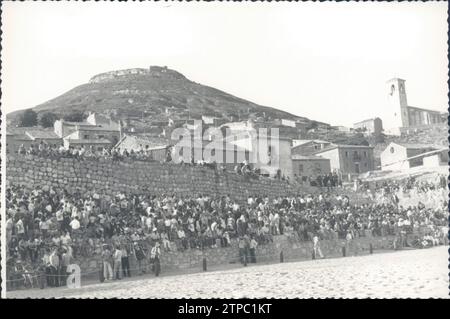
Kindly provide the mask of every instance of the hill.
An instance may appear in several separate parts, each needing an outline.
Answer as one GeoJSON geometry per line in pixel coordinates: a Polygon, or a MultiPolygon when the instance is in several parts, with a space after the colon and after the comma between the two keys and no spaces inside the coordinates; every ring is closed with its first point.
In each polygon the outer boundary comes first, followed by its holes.
{"type": "MultiPolygon", "coordinates": [[[[170,116],[174,118],[199,118],[203,115],[209,115],[230,121],[234,120],[263,117],[267,119],[283,118],[290,119],[305,119],[277,109],[256,104],[211,87],[194,82],[188,79],[182,74],[166,67],[153,66],[148,69],[131,69],[115,71],[99,74],[91,78],[89,82],[76,87],[69,91],[55,98],[33,108],[37,113],[51,111],[61,116],[77,111],[82,112],[94,111],[100,113],[106,114],[116,119],[133,119],[142,122],[165,120],[170,116]]],[[[17,123],[19,116],[24,111],[17,111],[7,115],[8,120],[12,123],[17,123]]]]}

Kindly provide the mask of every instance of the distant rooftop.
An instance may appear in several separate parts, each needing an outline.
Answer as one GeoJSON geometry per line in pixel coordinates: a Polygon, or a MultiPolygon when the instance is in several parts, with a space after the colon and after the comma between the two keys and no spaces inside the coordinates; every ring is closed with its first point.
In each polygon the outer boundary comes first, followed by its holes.
{"type": "Polygon", "coordinates": [[[410,149],[428,149],[432,148],[434,149],[438,149],[441,147],[436,147],[436,146],[428,144],[412,143],[396,142],[392,142],[392,143],[403,146],[404,147],[410,149]]]}
{"type": "Polygon", "coordinates": [[[292,155],[291,158],[293,160],[329,160],[329,159],[318,156],[311,155],[307,156],[303,155],[292,155]]]}
{"type": "Polygon", "coordinates": [[[67,141],[71,144],[111,144],[112,142],[106,139],[67,139],[67,141]]]}
{"type": "Polygon", "coordinates": [[[373,117],[375,118],[371,118],[364,120],[356,122],[353,124],[358,124],[370,121],[374,121],[374,120],[378,119],[382,120],[378,117],[373,117]]]}
{"type": "Polygon", "coordinates": [[[308,143],[313,142],[320,144],[331,144],[331,142],[318,139],[302,140],[298,139],[294,139],[293,142],[295,141],[296,146],[292,146],[295,147],[300,146],[308,143]]]}
{"type": "Polygon", "coordinates": [[[51,131],[33,130],[27,130],[26,133],[29,136],[34,139],[58,139],[60,138],[55,132],[51,131]]]}
{"type": "Polygon", "coordinates": [[[375,148],[373,146],[357,145],[336,144],[335,144],[333,144],[333,145],[317,151],[312,154],[315,155],[321,153],[338,148],[354,148],[367,149],[371,149],[375,148]]]}

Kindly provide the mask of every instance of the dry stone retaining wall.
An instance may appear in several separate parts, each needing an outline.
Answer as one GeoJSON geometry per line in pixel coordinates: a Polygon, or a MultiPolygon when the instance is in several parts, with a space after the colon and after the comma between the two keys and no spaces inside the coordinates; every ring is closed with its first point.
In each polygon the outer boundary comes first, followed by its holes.
{"type": "Polygon", "coordinates": [[[238,175],[233,172],[224,172],[206,168],[154,162],[132,161],[124,161],[114,162],[108,159],[93,160],[89,159],[80,160],[72,158],[65,158],[53,159],[29,155],[23,156],[16,155],[7,157],[6,170],[6,179],[8,183],[30,187],[34,187],[38,185],[42,187],[62,187],[74,192],[78,187],[83,193],[94,189],[98,192],[103,190],[108,194],[113,194],[119,192],[142,192],[146,187],[152,194],[173,193],[179,195],[196,195],[200,194],[219,195],[229,195],[238,200],[245,200],[247,196],[256,194],[272,196],[283,196],[296,194],[300,191],[312,193],[316,191],[313,187],[295,186],[283,181],[262,177],[258,179],[238,175]]]}

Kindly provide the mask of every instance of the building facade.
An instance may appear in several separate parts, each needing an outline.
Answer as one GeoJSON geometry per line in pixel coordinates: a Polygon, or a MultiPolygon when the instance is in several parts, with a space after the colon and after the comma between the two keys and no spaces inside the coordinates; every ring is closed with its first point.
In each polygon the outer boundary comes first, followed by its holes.
{"type": "Polygon", "coordinates": [[[430,145],[418,144],[399,143],[391,142],[386,148],[380,155],[381,163],[381,170],[403,170],[408,169],[419,166],[424,165],[424,157],[419,155],[434,151],[438,148],[430,145]]]}
{"type": "Polygon", "coordinates": [[[93,146],[97,149],[105,147],[111,147],[118,143],[122,136],[122,127],[120,122],[116,122],[100,114],[94,113],[90,113],[85,122],[69,122],[62,119],[55,121],[54,126],[54,131],[57,136],[63,139],[64,148],[72,146],[74,147],[83,145],[85,147],[93,146]]]}
{"type": "Polygon", "coordinates": [[[318,176],[318,175],[322,175],[327,174],[331,172],[330,159],[325,158],[318,156],[314,156],[292,155],[292,167],[294,178],[299,178],[303,179],[305,177],[310,177],[314,178],[318,176]]]}
{"type": "Polygon", "coordinates": [[[313,155],[320,156],[330,160],[330,169],[339,173],[344,180],[350,180],[360,174],[369,171],[374,170],[374,156],[373,147],[369,146],[353,145],[334,145],[314,153],[313,155]]]}
{"type": "Polygon", "coordinates": [[[54,146],[54,145],[58,146],[62,145],[63,141],[59,136],[52,131],[46,129],[32,128],[19,128],[16,130],[6,132],[6,149],[7,153],[16,153],[21,145],[28,149],[32,145],[36,145],[36,146],[42,142],[48,145],[54,146]]]}
{"type": "Polygon", "coordinates": [[[376,118],[369,119],[355,123],[354,124],[353,126],[354,130],[358,130],[365,134],[378,136],[382,133],[383,129],[382,121],[380,118],[376,117],[376,118]]]}

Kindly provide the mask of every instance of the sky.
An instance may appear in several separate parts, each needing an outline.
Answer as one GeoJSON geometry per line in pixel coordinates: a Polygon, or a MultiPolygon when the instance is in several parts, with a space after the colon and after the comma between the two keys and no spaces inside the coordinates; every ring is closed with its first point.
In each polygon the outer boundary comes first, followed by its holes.
{"type": "Polygon", "coordinates": [[[155,3],[101,2],[2,2],[2,110],[8,112],[36,106],[88,81],[94,75],[106,71],[154,65],[167,66],[180,72],[192,81],[215,87],[226,92],[262,105],[274,107],[301,116],[333,124],[350,126],[355,122],[377,116],[383,119],[391,114],[387,96],[386,81],[396,76],[405,79],[409,105],[443,111],[447,111],[447,2],[441,2],[379,2],[235,3],[161,2],[155,3]]]}

